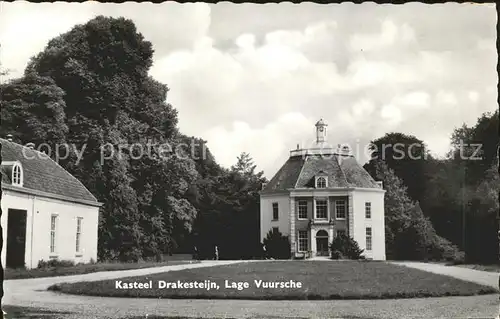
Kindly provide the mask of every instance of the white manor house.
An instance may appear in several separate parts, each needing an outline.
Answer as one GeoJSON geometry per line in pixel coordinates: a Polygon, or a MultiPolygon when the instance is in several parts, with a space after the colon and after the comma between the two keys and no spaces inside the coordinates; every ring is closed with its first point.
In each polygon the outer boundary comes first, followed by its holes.
{"type": "Polygon", "coordinates": [[[260,196],[260,233],[262,241],[269,231],[275,229],[290,238],[292,258],[306,258],[316,256],[329,256],[329,245],[337,234],[343,233],[353,238],[364,251],[366,259],[385,260],[384,190],[381,182],[376,182],[354,157],[348,147],[331,148],[326,144],[327,124],[321,120],[316,123],[316,141],[312,148],[292,150],[286,162],[263,189],[260,196]]]}

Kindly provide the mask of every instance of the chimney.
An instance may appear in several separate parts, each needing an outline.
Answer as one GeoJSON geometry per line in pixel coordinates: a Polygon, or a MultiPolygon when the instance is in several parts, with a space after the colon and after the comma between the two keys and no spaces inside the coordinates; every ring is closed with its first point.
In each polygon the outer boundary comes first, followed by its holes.
{"type": "Polygon", "coordinates": [[[27,147],[33,150],[35,146],[35,144],[31,142],[30,142],[26,144],[26,148],[27,147]]]}
{"type": "Polygon", "coordinates": [[[297,144],[297,150],[301,149],[300,148],[299,144],[297,144]]]}
{"type": "Polygon", "coordinates": [[[7,134],[6,139],[11,142],[13,141],[13,137],[12,134],[7,134]]]}
{"type": "Polygon", "coordinates": [[[351,149],[349,145],[345,144],[338,144],[338,153],[339,155],[343,155],[347,156],[351,155],[351,149]]]}
{"type": "Polygon", "coordinates": [[[264,190],[267,185],[267,183],[262,183],[262,187],[261,190],[264,190]]]}

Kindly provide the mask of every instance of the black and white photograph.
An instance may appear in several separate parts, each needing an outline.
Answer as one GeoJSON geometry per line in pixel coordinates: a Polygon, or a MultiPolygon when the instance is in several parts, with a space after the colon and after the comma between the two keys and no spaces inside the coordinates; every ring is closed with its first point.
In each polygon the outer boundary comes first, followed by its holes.
{"type": "Polygon", "coordinates": [[[171,1],[159,3],[52,2],[0,1],[0,123],[1,203],[0,220],[1,274],[0,307],[5,319],[146,319],[293,318],[297,319],[500,318],[500,194],[497,11],[495,3],[330,3],[179,3],[171,1]]]}

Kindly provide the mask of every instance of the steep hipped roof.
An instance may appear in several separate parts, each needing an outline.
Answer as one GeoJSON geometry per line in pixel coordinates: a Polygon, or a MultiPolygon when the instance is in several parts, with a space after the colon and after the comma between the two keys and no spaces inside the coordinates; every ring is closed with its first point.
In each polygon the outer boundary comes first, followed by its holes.
{"type": "MultiPolygon", "coordinates": [[[[4,139],[0,139],[2,146],[2,163],[17,161],[21,163],[23,171],[23,185],[22,189],[37,191],[60,196],[71,199],[97,203],[97,200],[82,183],[49,157],[45,154],[13,142],[4,139]]],[[[2,174],[2,183],[7,185],[11,184],[10,166],[2,164],[1,172],[2,174]]]]}
{"type": "Polygon", "coordinates": [[[283,190],[291,188],[294,188],[298,178],[299,178],[301,170],[305,162],[304,158],[298,156],[296,157],[290,157],[287,161],[282,167],[275,175],[270,181],[264,189],[264,191],[269,190],[283,190]]]}
{"type": "Polygon", "coordinates": [[[314,155],[295,156],[291,156],[266,186],[262,192],[268,192],[298,188],[314,188],[314,180],[317,175],[328,175],[328,188],[381,188],[364,168],[359,164],[353,156],[347,155],[332,154],[327,156],[321,155],[314,155]]]}

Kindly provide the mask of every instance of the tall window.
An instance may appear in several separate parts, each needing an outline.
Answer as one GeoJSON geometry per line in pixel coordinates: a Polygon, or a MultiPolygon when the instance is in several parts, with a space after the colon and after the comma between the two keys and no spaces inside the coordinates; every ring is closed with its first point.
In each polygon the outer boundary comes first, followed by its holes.
{"type": "Polygon", "coordinates": [[[306,231],[299,231],[298,234],[298,241],[299,245],[298,249],[300,252],[304,252],[308,250],[308,232],[306,231]]]}
{"type": "Polygon", "coordinates": [[[326,188],[326,178],[322,177],[318,177],[320,178],[317,178],[316,185],[317,188],[326,188]]]}
{"type": "Polygon", "coordinates": [[[274,203],[272,204],[273,212],[273,220],[278,220],[279,216],[279,208],[278,203],[274,203]]]}
{"type": "Polygon", "coordinates": [[[346,217],[346,202],[343,200],[339,200],[335,201],[335,207],[336,219],[345,219],[346,217]]]}
{"type": "Polygon", "coordinates": [[[371,203],[369,202],[365,202],[365,218],[367,219],[371,219],[371,203]]]}
{"type": "Polygon", "coordinates": [[[22,174],[21,167],[18,165],[16,163],[13,167],[12,176],[12,184],[16,185],[20,185],[22,182],[22,174]]]}
{"type": "Polygon", "coordinates": [[[316,218],[319,219],[326,219],[327,217],[327,200],[316,200],[316,218]]]}
{"type": "Polygon", "coordinates": [[[300,200],[298,204],[298,218],[301,219],[307,219],[308,216],[307,211],[307,201],[303,200],[300,200]]]}
{"type": "Polygon", "coordinates": [[[50,253],[55,253],[56,251],[56,235],[57,219],[57,215],[52,215],[51,218],[51,222],[50,241],[50,253]]]}
{"type": "Polygon", "coordinates": [[[371,227],[367,227],[366,230],[366,249],[367,251],[371,251],[372,249],[372,229],[371,227]]]}
{"type": "Polygon", "coordinates": [[[81,252],[81,238],[82,226],[82,222],[83,218],[79,217],[77,219],[76,239],[76,252],[81,252]]]}

